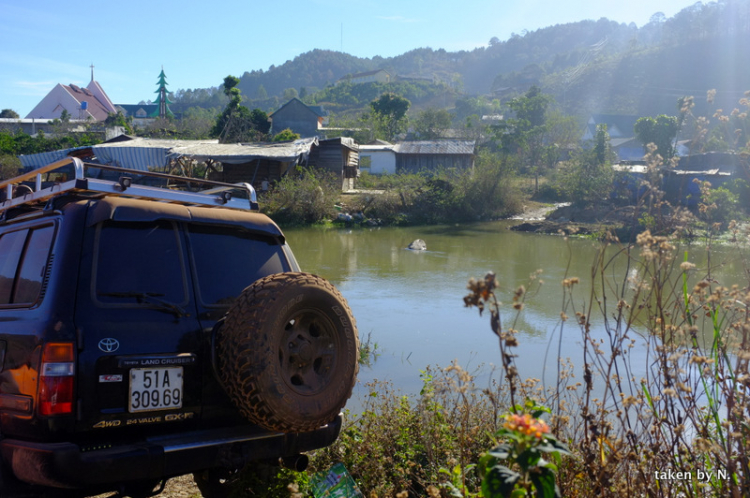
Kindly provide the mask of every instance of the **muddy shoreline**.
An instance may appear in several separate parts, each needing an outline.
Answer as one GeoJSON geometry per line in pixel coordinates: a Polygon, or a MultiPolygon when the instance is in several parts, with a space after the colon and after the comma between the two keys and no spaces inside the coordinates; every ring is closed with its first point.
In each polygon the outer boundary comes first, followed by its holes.
{"type": "Polygon", "coordinates": [[[616,233],[620,238],[631,236],[631,232],[636,234],[639,223],[635,208],[631,206],[617,208],[610,206],[597,206],[585,209],[574,207],[567,203],[551,205],[527,205],[521,214],[509,219],[518,220],[522,223],[511,226],[510,230],[517,231],[557,235],[596,235],[608,231],[616,233]]]}

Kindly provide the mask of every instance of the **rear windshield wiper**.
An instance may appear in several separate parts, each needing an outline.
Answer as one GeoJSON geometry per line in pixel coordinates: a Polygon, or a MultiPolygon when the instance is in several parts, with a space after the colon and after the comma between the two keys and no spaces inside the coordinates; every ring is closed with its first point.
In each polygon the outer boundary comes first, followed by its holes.
{"type": "Polygon", "coordinates": [[[144,303],[154,305],[161,309],[174,313],[179,317],[183,316],[187,317],[191,316],[184,309],[177,305],[160,298],[160,296],[164,296],[164,294],[148,292],[97,292],[97,296],[115,297],[124,298],[135,298],[139,304],[144,303]]]}

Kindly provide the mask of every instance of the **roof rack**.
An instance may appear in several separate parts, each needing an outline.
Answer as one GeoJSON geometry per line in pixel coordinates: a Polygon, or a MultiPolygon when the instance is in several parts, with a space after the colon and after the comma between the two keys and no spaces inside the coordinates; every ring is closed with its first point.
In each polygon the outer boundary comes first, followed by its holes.
{"type": "Polygon", "coordinates": [[[169,203],[244,210],[259,210],[255,189],[248,183],[231,184],[206,180],[90,163],[85,163],[78,158],[69,157],[7,180],[0,181],[0,199],[5,198],[0,204],[0,213],[17,206],[39,204],[65,193],[86,196],[101,194],[159,201],[169,203]],[[145,185],[135,183],[134,177],[148,177],[199,185],[210,188],[196,192],[145,185]],[[92,178],[84,176],[86,168],[93,168],[121,173],[117,181],[92,178]],[[69,173],[63,181],[58,181],[50,185],[44,185],[43,176],[73,165],[74,176],[69,173]],[[233,197],[232,191],[239,191],[246,195],[246,199],[233,197]],[[27,184],[34,181],[34,189],[27,184]]]}

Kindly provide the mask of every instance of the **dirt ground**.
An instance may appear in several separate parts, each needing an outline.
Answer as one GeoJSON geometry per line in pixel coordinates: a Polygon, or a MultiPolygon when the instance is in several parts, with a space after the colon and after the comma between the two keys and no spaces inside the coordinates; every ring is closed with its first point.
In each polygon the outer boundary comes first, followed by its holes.
{"type": "MultiPolygon", "coordinates": [[[[160,498],[199,498],[202,496],[194,482],[191,474],[186,475],[173,478],[168,481],[164,491],[160,494],[156,496],[160,498]]],[[[117,493],[106,493],[90,498],[108,498],[117,496],[117,493]]]]}
{"type": "Polygon", "coordinates": [[[629,206],[616,208],[608,205],[603,205],[585,209],[575,208],[566,203],[551,205],[531,204],[526,205],[523,213],[510,219],[524,221],[511,227],[511,230],[549,234],[570,234],[587,235],[599,233],[604,229],[611,230],[616,233],[627,229],[638,218],[634,218],[634,208],[629,206]]]}

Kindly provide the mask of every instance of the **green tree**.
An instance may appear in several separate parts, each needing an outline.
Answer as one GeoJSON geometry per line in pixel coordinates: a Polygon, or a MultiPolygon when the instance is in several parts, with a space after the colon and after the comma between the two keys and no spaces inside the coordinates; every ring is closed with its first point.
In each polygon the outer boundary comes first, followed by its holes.
{"type": "Polygon", "coordinates": [[[133,133],[133,129],[131,125],[132,121],[131,117],[126,118],[121,110],[116,113],[109,113],[107,117],[104,122],[106,127],[110,127],[119,126],[124,128],[126,132],[130,134],[133,133]]]}
{"type": "Polygon", "coordinates": [[[291,141],[300,139],[300,135],[294,132],[290,128],[286,128],[274,136],[272,140],[274,142],[280,142],[291,141]]]}
{"type": "Polygon", "coordinates": [[[414,131],[421,139],[432,139],[439,138],[451,125],[453,116],[446,109],[439,109],[429,108],[420,112],[414,120],[414,131]]]}
{"type": "Polygon", "coordinates": [[[657,148],[657,152],[665,163],[675,155],[675,140],[680,127],[680,120],[673,116],[660,115],[655,118],[651,117],[643,117],[637,120],[634,127],[634,131],[637,139],[646,147],[652,142],[657,148]]]}
{"type": "Polygon", "coordinates": [[[615,156],[610,146],[610,138],[605,124],[597,126],[597,132],[593,148],[579,152],[568,164],[562,175],[561,188],[568,198],[577,205],[585,205],[608,199],[612,189],[614,173],[612,167],[615,156]]]}
{"type": "Polygon", "coordinates": [[[377,99],[372,101],[370,105],[379,135],[386,140],[392,140],[399,133],[404,130],[407,124],[407,119],[406,114],[411,105],[409,100],[393,93],[384,93],[377,99]]]}
{"type": "Polygon", "coordinates": [[[158,108],[149,115],[150,117],[167,118],[173,118],[174,116],[168,105],[173,102],[169,98],[167,89],[166,76],[163,69],[162,69],[158,77],[159,81],[157,82],[158,88],[155,92],[158,96],[154,104],[156,104],[158,108]]]}
{"type": "Polygon", "coordinates": [[[296,89],[294,88],[288,88],[283,91],[283,99],[287,101],[291,100],[295,98],[298,98],[298,93],[296,89]]]}
{"type": "Polygon", "coordinates": [[[182,117],[177,124],[178,130],[183,137],[187,139],[202,139],[209,138],[212,127],[216,120],[219,113],[217,109],[207,109],[200,107],[190,107],[182,113],[182,117]]]}
{"type": "Polygon", "coordinates": [[[521,160],[522,168],[534,175],[535,179],[535,190],[538,191],[538,180],[545,156],[549,154],[545,144],[545,135],[549,128],[546,119],[547,109],[553,100],[551,96],[543,94],[538,86],[532,86],[525,95],[512,100],[507,104],[514,116],[493,127],[495,133],[502,150],[509,154],[517,154],[521,160]]]}
{"type": "Polygon", "coordinates": [[[265,100],[269,97],[265,88],[261,83],[256,91],[256,99],[261,100],[265,100]]]}
{"type": "Polygon", "coordinates": [[[240,89],[236,88],[240,81],[239,78],[229,75],[224,80],[224,92],[230,99],[225,109],[218,117],[214,126],[211,131],[211,136],[219,138],[220,143],[231,143],[257,141],[263,140],[268,132],[270,126],[267,114],[258,109],[252,111],[242,104],[242,98],[240,89]]]}
{"type": "Polygon", "coordinates": [[[20,119],[20,117],[18,113],[11,109],[3,109],[0,113],[0,118],[13,119],[20,119]]]}
{"type": "Polygon", "coordinates": [[[270,130],[271,124],[269,120],[268,114],[260,109],[256,108],[250,112],[250,120],[254,128],[259,132],[264,135],[268,134],[270,130]]]}

